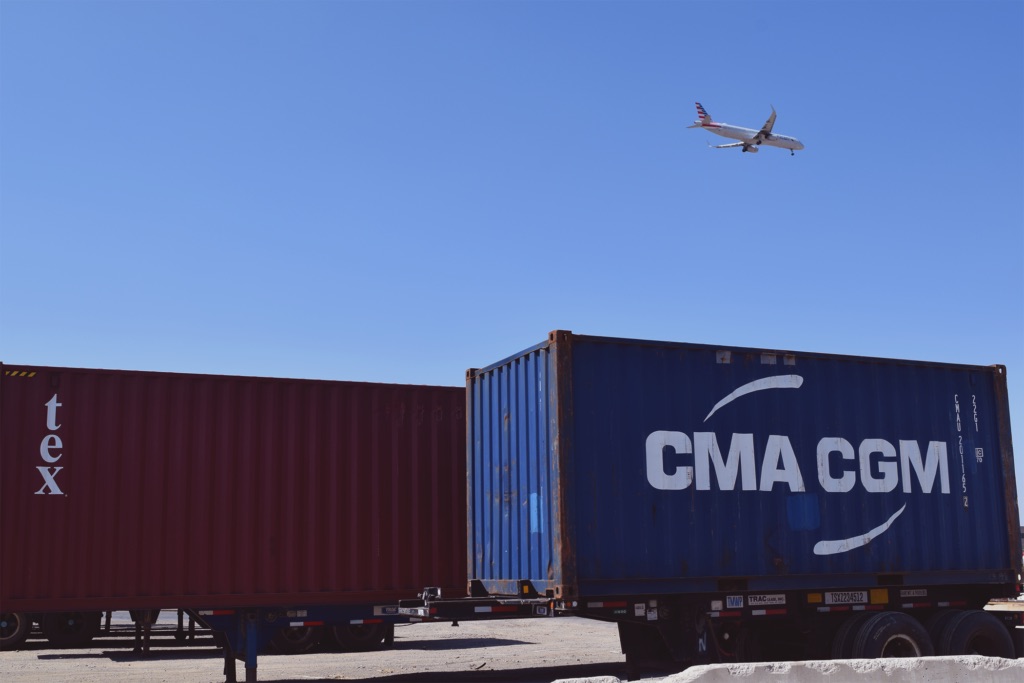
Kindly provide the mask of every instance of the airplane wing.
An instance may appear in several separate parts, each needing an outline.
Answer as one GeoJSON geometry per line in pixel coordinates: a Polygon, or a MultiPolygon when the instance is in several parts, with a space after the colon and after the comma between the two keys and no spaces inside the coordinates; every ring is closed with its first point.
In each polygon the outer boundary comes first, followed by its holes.
{"type": "Polygon", "coordinates": [[[776,119],[776,112],[772,105],[772,112],[770,116],[764,125],[760,130],[759,135],[765,138],[769,137],[770,135],[776,119]]]}
{"type": "Polygon", "coordinates": [[[748,142],[744,142],[740,142],[718,145],[708,145],[709,147],[717,149],[731,148],[740,147],[744,147],[749,146],[753,143],[748,142]]]}

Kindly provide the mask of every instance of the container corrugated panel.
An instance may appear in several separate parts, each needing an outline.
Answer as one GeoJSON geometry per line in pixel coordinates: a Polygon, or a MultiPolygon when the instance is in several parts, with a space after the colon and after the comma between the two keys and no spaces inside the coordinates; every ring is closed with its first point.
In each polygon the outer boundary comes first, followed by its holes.
{"type": "Polygon", "coordinates": [[[1014,583],[1020,570],[1020,543],[1004,368],[944,364],[591,337],[555,331],[548,341],[486,368],[469,372],[470,577],[494,592],[514,592],[522,579],[562,597],[715,591],[726,577],[742,579],[751,590],[904,584],[1014,583]]]}
{"type": "Polygon", "coordinates": [[[0,597],[4,611],[357,604],[412,598],[426,586],[440,586],[447,594],[464,595],[466,582],[465,391],[459,388],[94,370],[4,365],[0,385],[0,524],[0,597]]]}

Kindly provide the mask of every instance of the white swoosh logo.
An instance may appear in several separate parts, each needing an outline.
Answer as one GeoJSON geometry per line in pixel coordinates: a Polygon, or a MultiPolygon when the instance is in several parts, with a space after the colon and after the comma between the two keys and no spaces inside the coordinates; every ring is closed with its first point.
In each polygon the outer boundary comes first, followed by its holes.
{"type": "Polygon", "coordinates": [[[738,398],[756,391],[771,389],[795,389],[802,386],[803,378],[798,375],[782,375],[760,379],[741,386],[732,392],[716,404],[706,418],[705,422],[718,410],[738,398]]]}
{"type": "MultiPolygon", "coordinates": [[[[754,392],[769,389],[792,389],[801,388],[804,379],[798,375],[782,375],[759,379],[739,387],[716,404],[704,420],[704,423],[721,408],[741,397],[754,392]]],[[[864,534],[846,539],[827,541],[820,541],[815,545],[813,550],[814,554],[822,556],[846,552],[864,546],[889,529],[892,524],[906,508],[906,503],[883,524],[871,530],[864,534]]]]}
{"type": "Polygon", "coordinates": [[[814,546],[813,552],[817,555],[828,555],[846,552],[859,547],[865,546],[878,536],[887,531],[897,517],[904,511],[906,504],[905,504],[883,524],[869,531],[865,534],[842,540],[820,541],[814,546]]]}

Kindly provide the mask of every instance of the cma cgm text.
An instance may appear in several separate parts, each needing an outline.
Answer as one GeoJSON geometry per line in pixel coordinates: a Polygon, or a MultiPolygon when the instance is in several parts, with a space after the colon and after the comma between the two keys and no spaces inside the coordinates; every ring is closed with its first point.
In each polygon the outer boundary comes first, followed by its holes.
{"type": "MultiPolygon", "coordinates": [[[[754,434],[732,433],[726,455],[720,448],[718,436],[713,432],[694,432],[692,440],[687,433],[672,431],[654,431],[646,440],[647,479],[652,487],[662,490],[684,490],[695,484],[695,490],[721,490],[772,491],[776,485],[787,485],[791,492],[806,492],[805,479],[789,437],[782,435],[769,435],[763,449],[755,449],[754,434]],[[757,451],[762,453],[758,469],[757,451]]],[[[941,493],[950,494],[946,442],[929,440],[923,454],[918,440],[900,440],[897,445],[880,438],[863,439],[856,448],[849,440],[839,437],[824,437],[818,441],[816,452],[817,479],[824,491],[839,493],[852,491],[858,484],[869,493],[889,493],[902,484],[902,491],[932,493],[937,479],[941,493]]]]}

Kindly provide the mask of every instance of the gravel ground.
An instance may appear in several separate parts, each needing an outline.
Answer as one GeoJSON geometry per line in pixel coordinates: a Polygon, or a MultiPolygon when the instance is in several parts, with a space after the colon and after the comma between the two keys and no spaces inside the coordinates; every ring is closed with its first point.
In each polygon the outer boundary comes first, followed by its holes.
{"type": "MultiPolygon", "coordinates": [[[[258,672],[260,681],[360,681],[380,683],[407,681],[470,683],[481,682],[548,683],[557,679],[607,675],[628,681],[629,673],[621,654],[615,625],[577,618],[536,619],[462,622],[458,628],[446,623],[403,625],[396,626],[395,645],[391,650],[363,653],[323,652],[294,656],[260,655],[258,672]]],[[[223,658],[208,640],[198,646],[182,647],[166,636],[156,641],[149,659],[133,656],[129,639],[103,639],[87,649],[54,650],[30,641],[29,649],[0,653],[0,681],[74,681],[111,683],[121,681],[146,681],[182,683],[223,681],[223,658]]],[[[240,681],[245,679],[244,663],[238,661],[236,669],[240,681]]],[[[158,625],[172,624],[166,611],[158,625]]]]}
{"type": "MultiPolygon", "coordinates": [[[[367,653],[321,652],[296,656],[260,655],[259,676],[260,681],[348,681],[378,683],[422,681],[429,683],[548,683],[560,679],[608,676],[623,681],[661,682],[670,672],[634,679],[620,650],[616,625],[589,620],[558,618],[463,622],[457,628],[448,623],[397,625],[394,649],[367,653]]],[[[45,641],[32,639],[23,650],[0,653],[0,680],[21,682],[82,681],[88,683],[112,683],[134,681],[190,683],[223,681],[223,657],[208,635],[200,637],[196,644],[186,647],[174,640],[175,611],[164,611],[155,631],[151,655],[147,659],[132,654],[131,623],[126,613],[115,613],[112,625],[114,636],[97,639],[91,648],[60,650],[50,649],[45,641]]],[[[990,605],[990,609],[1024,610],[1024,600],[990,605]]],[[[244,663],[235,663],[239,682],[245,679],[244,663]]],[[[966,677],[964,681],[998,679],[966,677]]]]}

